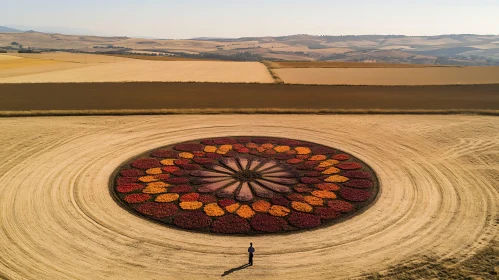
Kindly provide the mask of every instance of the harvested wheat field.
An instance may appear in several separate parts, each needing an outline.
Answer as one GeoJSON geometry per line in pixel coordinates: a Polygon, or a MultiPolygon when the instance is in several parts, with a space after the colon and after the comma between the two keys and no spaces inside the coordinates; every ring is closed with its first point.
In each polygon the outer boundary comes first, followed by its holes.
{"type": "Polygon", "coordinates": [[[286,83],[291,84],[358,85],[385,85],[389,86],[398,85],[447,85],[470,84],[494,84],[499,83],[499,67],[421,67],[399,68],[381,68],[285,68],[272,70],[286,83]]]}
{"type": "MultiPolygon", "coordinates": [[[[0,278],[17,279],[191,279],[195,278],[214,279],[224,274],[230,279],[245,279],[249,277],[261,279],[349,279],[377,273],[385,274],[391,267],[419,263],[430,258],[435,262],[422,270],[405,271],[414,278],[421,277],[441,262],[448,261],[457,267],[498,240],[499,196],[497,186],[499,163],[499,124],[496,117],[478,116],[311,116],[282,115],[212,116],[193,116],[60,117],[6,118],[0,120],[0,140],[0,197],[0,278]],[[140,154],[159,147],[200,138],[241,135],[282,137],[313,142],[338,149],[350,154],[369,165],[376,174],[380,185],[378,196],[371,206],[352,218],[333,225],[297,233],[260,235],[253,237],[196,233],[159,224],[137,216],[121,207],[110,194],[110,185],[115,171],[124,162],[140,154]],[[239,270],[235,269],[247,262],[246,247],[252,241],[256,249],[255,266],[239,270]]],[[[492,279],[499,268],[493,263],[466,274],[492,279]]],[[[455,278],[438,270],[438,278],[455,278]]]]}
{"type": "Polygon", "coordinates": [[[161,82],[222,82],[245,83],[270,83],[274,81],[267,69],[263,64],[256,62],[231,62],[209,61],[150,61],[99,55],[49,54],[41,54],[39,55],[23,55],[22,59],[0,61],[0,83],[62,83],[85,82],[89,83],[102,82],[154,81],[161,82]],[[58,64],[52,67],[46,67],[45,64],[58,64]],[[44,65],[43,69],[34,66],[44,65]]]}

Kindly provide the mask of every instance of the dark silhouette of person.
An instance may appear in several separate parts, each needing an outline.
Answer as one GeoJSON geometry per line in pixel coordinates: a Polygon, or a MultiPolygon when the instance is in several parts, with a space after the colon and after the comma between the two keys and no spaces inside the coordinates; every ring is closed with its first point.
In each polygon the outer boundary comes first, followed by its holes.
{"type": "Polygon", "coordinates": [[[255,249],[252,244],[253,243],[250,243],[250,247],[248,248],[249,258],[249,265],[252,266],[253,264],[253,255],[255,251],[255,249]]]}

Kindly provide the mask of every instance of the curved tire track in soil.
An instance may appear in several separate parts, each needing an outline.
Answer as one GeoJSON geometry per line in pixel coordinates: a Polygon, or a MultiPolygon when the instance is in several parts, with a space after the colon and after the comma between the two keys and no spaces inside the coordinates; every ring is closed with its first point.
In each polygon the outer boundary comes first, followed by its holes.
{"type": "Polygon", "coordinates": [[[0,275],[14,279],[126,279],[136,277],[190,279],[195,276],[202,278],[219,278],[222,272],[245,263],[247,243],[252,242],[256,245],[255,266],[232,274],[232,278],[247,278],[250,274],[258,278],[351,278],[386,269],[391,265],[414,261],[424,255],[464,260],[497,238],[498,218],[497,162],[493,160],[499,149],[499,126],[495,117],[459,116],[259,116],[165,116],[16,118],[0,120],[0,129],[8,132],[0,135],[0,157],[4,159],[0,166],[0,275]],[[357,156],[376,170],[381,185],[379,197],[372,207],[355,217],[334,226],[294,234],[250,237],[218,236],[188,232],[166,227],[140,218],[121,208],[109,194],[109,178],[116,167],[129,158],[153,148],[192,139],[225,135],[264,135],[306,140],[338,148],[357,156]]]}

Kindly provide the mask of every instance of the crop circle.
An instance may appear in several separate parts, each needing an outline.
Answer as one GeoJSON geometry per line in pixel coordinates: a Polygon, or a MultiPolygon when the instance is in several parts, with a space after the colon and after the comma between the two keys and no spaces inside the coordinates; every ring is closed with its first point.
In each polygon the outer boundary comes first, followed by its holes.
{"type": "Polygon", "coordinates": [[[155,149],[132,159],[120,166],[113,176],[111,188],[116,199],[124,207],[143,217],[187,230],[225,234],[261,234],[290,232],[330,225],[351,217],[374,202],[379,186],[375,173],[368,165],[351,155],[330,147],[305,141],[271,137],[225,137],[194,140],[155,149]]]}

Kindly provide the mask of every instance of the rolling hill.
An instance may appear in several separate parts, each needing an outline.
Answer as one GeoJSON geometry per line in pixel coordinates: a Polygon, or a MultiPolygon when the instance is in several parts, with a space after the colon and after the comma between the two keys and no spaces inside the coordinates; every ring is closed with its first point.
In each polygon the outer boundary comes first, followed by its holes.
{"type": "Polygon", "coordinates": [[[25,47],[30,47],[41,51],[60,50],[75,52],[87,52],[174,56],[209,59],[258,61],[263,60],[316,61],[366,62],[389,63],[464,65],[499,65],[499,35],[476,35],[470,34],[431,36],[373,35],[347,36],[318,36],[305,34],[275,37],[259,37],[226,39],[218,38],[200,38],[181,40],[133,38],[127,37],[109,37],[70,35],[36,32],[10,33],[0,32],[0,49],[6,49],[12,51],[11,42],[17,42],[25,47]]]}

